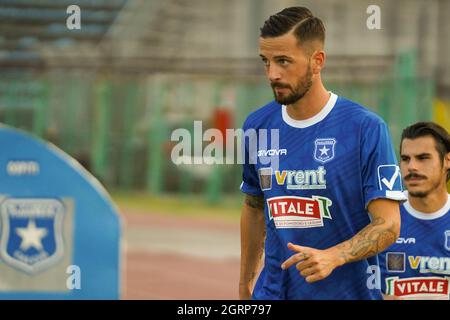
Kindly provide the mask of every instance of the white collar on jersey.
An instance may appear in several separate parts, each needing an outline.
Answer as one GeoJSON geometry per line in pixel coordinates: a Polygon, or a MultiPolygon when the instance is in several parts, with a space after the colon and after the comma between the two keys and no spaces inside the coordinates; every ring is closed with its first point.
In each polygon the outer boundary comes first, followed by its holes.
{"type": "Polygon", "coordinates": [[[431,213],[425,213],[418,211],[412,207],[408,200],[403,204],[407,212],[414,217],[421,220],[433,220],[441,217],[445,215],[450,209],[450,195],[449,195],[446,203],[442,208],[435,212],[431,213]]]}
{"type": "Polygon", "coordinates": [[[330,91],[330,96],[326,104],[319,113],[312,117],[304,120],[298,120],[292,119],[288,114],[286,105],[282,105],[282,117],[285,122],[289,125],[293,127],[300,128],[305,128],[313,125],[321,121],[330,113],[334,106],[337,100],[338,96],[330,91]]]}

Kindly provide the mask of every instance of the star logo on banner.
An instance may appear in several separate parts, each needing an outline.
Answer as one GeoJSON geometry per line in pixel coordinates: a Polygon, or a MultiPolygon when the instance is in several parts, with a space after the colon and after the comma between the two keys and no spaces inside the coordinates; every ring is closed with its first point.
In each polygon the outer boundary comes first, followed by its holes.
{"type": "Polygon", "coordinates": [[[28,224],[26,228],[16,228],[16,233],[23,239],[20,245],[20,249],[24,251],[28,250],[31,246],[37,250],[43,250],[42,240],[47,234],[48,232],[46,228],[38,228],[33,220],[29,220],[28,224]]]}

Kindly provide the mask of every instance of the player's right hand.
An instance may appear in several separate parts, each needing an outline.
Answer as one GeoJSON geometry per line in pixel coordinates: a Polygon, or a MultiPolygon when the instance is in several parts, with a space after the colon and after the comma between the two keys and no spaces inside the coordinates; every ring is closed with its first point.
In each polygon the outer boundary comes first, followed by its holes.
{"type": "Polygon", "coordinates": [[[289,242],[287,248],[297,253],[294,254],[280,266],[284,270],[294,265],[295,265],[301,276],[305,278],[306,282],[311,283],[321,280],[329,276],[335,268],[340,266],[344,263],[334,249],[330,248],[325,250],[321,250],[303,246],[296,245],[289,242]]]}

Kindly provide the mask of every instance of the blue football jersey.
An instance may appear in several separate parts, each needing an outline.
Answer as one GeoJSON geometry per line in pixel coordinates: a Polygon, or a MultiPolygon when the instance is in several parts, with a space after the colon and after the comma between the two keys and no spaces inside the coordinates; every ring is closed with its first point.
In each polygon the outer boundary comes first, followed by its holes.
{"type": "Polygon", "coordinates": [[[379,255],[381,274],[382,289],[385,294],[394,295],[404,299],[449,299],[450,261],[450,196],[445,206],[441,209],[434,213],[422,213],[417,211],[407,202],[400,207],[402,221],[400,236],[395,243],[379,255]]]}
{"type": "Polygon", "coordinates": [[[380,289],[370,289],[367,284],[369,266],[378,266],[377,256],[337,268],[327,278],[311,284],[307,283],[294,266],[286,270],[281,269],[281,263],[295,253],[287,248],[287,242],[319,249],[326,249],[349,239],[370,223],[367,207],[371,199],[386,198],[397,200],[406,200],[402,190],[401,177],[387,127],[383,120],[374,113],[351,101],[331,93],[329,101],[317,115],[305,120],[294,120],[288,114],[286,108],[274,101],[250,114],[243,125],[245,134],[243,143],[245,159],[241,189],[246,194],[264,196],[266,229],[264,267],[256,283],[252,298],[257,299],[381,299],[380,289]]]}

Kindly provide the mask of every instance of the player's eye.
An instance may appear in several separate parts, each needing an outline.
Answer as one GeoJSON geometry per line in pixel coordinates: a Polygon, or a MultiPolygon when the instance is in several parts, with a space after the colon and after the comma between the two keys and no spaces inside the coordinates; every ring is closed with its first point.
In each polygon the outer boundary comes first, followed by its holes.
{"type": "Polygon", "coordinates": [[[409,157],[405,156],[401,156],[401,161],[405,162],[409,160],[409,157]]]}
{"type": "Polygon", "coordinates": [[[279,59],[278,62],[279,64],[285,66],[289,64],[290,62],[289,60],[282,58],[283,59],[279,59]]]}
{"type": "Polygon", "coordinates": [[[264,65],[267,66],[269,65],[269,61],[267,59],[263,58],[261,59],[264,65]]]}

